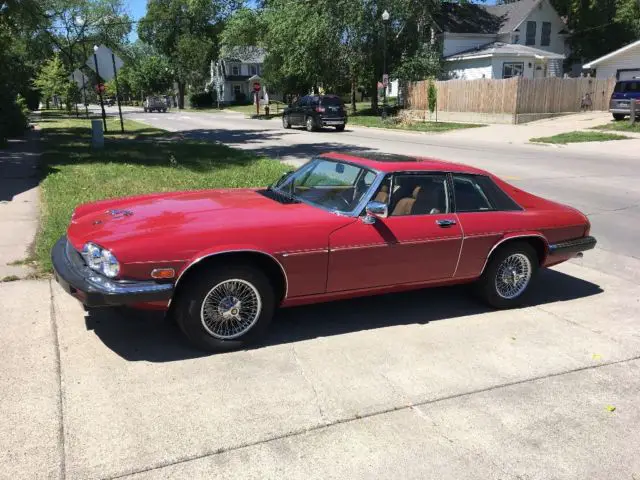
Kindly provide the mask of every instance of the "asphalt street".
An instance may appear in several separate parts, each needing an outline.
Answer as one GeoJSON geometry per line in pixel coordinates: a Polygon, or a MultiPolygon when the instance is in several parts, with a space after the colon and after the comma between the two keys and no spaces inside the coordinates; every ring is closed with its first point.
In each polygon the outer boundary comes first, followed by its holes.
{"type": "MultiPolygon", "coordinates": [[[[496,312],[473,300],[465,286],[425,290],[280,310],[263,342],[253,349],[212,356],[192,349],[183,339],[178,328],[155,313],[115,309],[86,311],[51,279],[0,282],[0,465],[0,479],[125,480],[295,479],[574,480],[640,480],[640,268],[638,236],[639,169],[633,141],[625,141],[603,156],[601,145],[558,149],[459,134],[424,135],[352,128],[342,133],[283,130],[277,121],[253,121],[232,113],[182,113],[150,114],[128,111],[126,116],[190,136],[203,136],[298,164],[319,151],[369,149],[434,156],[484,167],[527,189],[573,205],[589,214],[600,246],[580,259],[541,272],[526,308],[496,312]]],[[[28,217],[23,197],[11,194],[0,208],[0,231],[11,231],[16,218],[28,217]]],[[[0,255],[13,237],[7,234],[0,255]]],[[[24,242],[18,237],[11,248],[24,242]]]]}

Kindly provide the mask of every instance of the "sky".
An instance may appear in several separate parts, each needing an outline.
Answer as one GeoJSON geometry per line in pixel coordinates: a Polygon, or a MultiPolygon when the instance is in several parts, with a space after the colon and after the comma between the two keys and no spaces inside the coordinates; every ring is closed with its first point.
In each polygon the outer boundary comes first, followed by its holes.
{"type": "MultiPolygon", "coordinates": [[[[128,0],[126,3],[129,13],[135,21],[145,15],[146,9],[147,0],[128,0]]],[[[132,42],[137,39],[136,25],[135,24],[129,37],[132,42]]]]}

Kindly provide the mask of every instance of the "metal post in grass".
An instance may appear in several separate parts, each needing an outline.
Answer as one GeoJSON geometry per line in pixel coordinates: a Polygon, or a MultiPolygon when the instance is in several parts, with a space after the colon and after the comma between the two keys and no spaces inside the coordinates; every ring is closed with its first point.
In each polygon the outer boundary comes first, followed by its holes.
{"type": "Polygon", "coordinates": [[[632,98],[630,102],[630,119],[629,121],[632,126],[634,125],[636,121],[636,117],[638,109],[638,104],[636,100],[632,98]]]}
{"type": "Polygon", "coordinates": [[[116,97],[118,108],[121,128],[121,132],[124,133],[125,131],[123,121],[121,106],[119,89],[118,84],[117,71],[115,59],[115,56],[112,51],[111,55],[113,68],[114,78],[116,90],[116,97]]]}
{"type": "Polygon", "coordinates": [[[96,54],[98,50],[97,44],[94,48],[94,55],[93,53],[95,69],[97,77],[98,83],[98,92],[99,96],[103,122],[104,128],[104,132],[108,131],[107,127],[106,116],[103,99],[102,92],[103,85],[100,82],[100,76],[99,72],[97,56],[96,54]]]}

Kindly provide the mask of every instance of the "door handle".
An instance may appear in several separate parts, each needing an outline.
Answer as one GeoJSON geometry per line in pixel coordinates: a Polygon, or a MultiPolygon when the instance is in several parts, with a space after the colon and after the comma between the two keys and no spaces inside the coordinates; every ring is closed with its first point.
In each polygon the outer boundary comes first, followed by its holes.
{"type": "Polygon", "coordinates": [[[444,228],[452,226],[456,224],[456,221],[452,219],[438,219],[440,220],[436,220],[436,224],[439,226],[444,228]]]}

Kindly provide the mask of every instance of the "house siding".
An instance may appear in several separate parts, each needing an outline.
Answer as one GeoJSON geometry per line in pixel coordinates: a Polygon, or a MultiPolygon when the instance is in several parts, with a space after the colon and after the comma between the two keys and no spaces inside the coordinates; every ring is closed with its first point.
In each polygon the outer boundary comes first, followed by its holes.
{"type": "Polygon", "coordinates": [[[561,30],[566,29],[566,25],[562,21],[556,11],[547,0],[542,0],[530,13],[522,22],[513,34],[519,37],[517,42],[513,41],[511,43],[526,45],[526,29],[527,21],[532,21],[536,22],[536,31],[535,44],[529,46],[543,50],[565,55],[567,54],[564,35],[558,35],[561,30]],[[551,22],[550,46],[541,46],[542,28],[542,22],[551,22]]]}
{"type": "Polygon", "coordinates": [[[452,78],[471,80],[485,78],[494,78],[492,75],[492,62],[491,58],[483,58],[479,59],[470,59],[462,61],[453,61],[446,63],[452,78]]]}
{"type": "Polygon", "coordinates": [[[496,41],[496,35],[490,34],[486,35],[478,34],[469,35],[450,33],[444,33],[443,42],[443,56],[445,57],[453,55],[460,52],[469,50],[496,41]]]}
{"type": "Polygon", "coordinates": [[[638,46],[602,62],[596,66],[596,78],[605,78],[616,77],[618,70],[630,70],[637,69],[637,72],[620,72],[620,79],[629,79],[633,76],[640,76],[640,45],[638,46]]]}

